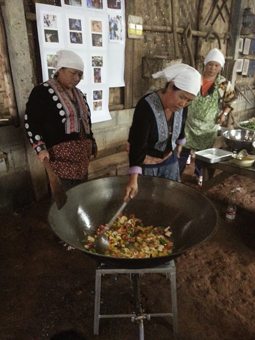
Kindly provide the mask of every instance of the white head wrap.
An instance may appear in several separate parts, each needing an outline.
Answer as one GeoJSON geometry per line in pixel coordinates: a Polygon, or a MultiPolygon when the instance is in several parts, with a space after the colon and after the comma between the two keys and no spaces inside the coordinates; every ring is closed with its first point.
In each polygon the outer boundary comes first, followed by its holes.
{"type": "Polygon", "coordinates": [[[59,50],[56,54],[55,59],[55,63],[56,71],[57,71],[63,67],[70,68],[84,72],[84,64],[82,58],[71,50],[59,50]]]}
{"type": "Polygon", "coordinates": [[[192,94],[196,96],[200,90],[201,86],[201,76],[199,72],[195,69],[187,64],[179,63],[180,64],[175,64],[167,67],[161,71],[158,72],[153,74],[152,76],[154,79],[161,78],[165,78],[169,83],[169,81],[173,81],[174,85],[181,90],[185,91],[192,94]]]}
{"type": "Polygon", "coordinates": [[[208,62],[213,61],[219,63],[223,69],[225,62],[225,58],[223,54],[219,49],[215,48],[211,49],[213,50],[208,51],[210,52],[206,55],[204,62],[205,66],[208,62]]]}

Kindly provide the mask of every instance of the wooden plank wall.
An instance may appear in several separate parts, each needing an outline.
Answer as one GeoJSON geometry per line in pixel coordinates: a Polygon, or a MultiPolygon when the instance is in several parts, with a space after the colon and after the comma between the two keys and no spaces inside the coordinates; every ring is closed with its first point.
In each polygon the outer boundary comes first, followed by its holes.
{"type": "MultiPolygon", "coordinates": [[[[118,110],[124,108],[131,108],[135,106],[139,98],[151,87],[157,87],[162,84],[158,81],[151,80],[151,74],[161,69],[166,66],[175,59],[182,59],[183,62],[193,65],[201,70],[203,66],[203,56],[213,47],[221,47],[224,52],[227,52],[227,48],[232,44],[232,50],[229,60],[230,69],[226,68],[226,72],[230,75],[233,64],[234,37],[230,37],[230,20],[233,0],[219,1],[203,0],[178,0],[126,0],[126,23],[129,14],[143,17],[144,31],[143,39],[131,39],[127,38],[126,42],[125,61],[125,87],[110,89],[109,105],[111,110],[118,110]],[[221,7],[221,15],[216,16],[221,7]]],[[[35,3],[38,2],[46,4],[56,5],[60,5],[60,0],[24,0],[31,54],[34,67],[35,84],[41,82],[41,72],[40,59],[35,17],[35,3]]]]}
{"type": "MultiPolygon", "coordinates": [[[[230,23],[232,0],[222,1],[194,0],[195,1],[181,0],[180,1],[150,0],[146,1],[134,0],[128,2],[129,6],[127,9],[130,14],[142,16],[144,23],[144,39],[134,41],[132,54],[126,60],[126,68],[131,72],[130,79],[132,79],[132,105],[134,106],[138,99],[151,87],[157,87],[161,84],[150,78],[150,75],[166,66],[175,59],[181,58],[183,62],[193,65],[201,71],[203,67],[203,59],[206,53],[213,47],[220,47],[226,53],[229,40],[230,23]],[[218,11],[221,7],[222,14],[217,16],[218,11]],[[212,8],[214,3],[218,3],[216,7],[212,8]],[[222,3],[226,3],[223,8],[222,3]],[[129,3],[133,3],[132,7],[129,3]]],[[[229,58],[233,60],[233,54],[229,58]]]]}
{"type": "Polygon", "coordinates": [[[15,99],[13,83],[11,73],[8,54],[7,44],[4,23],[1,8],[1,3],[0,5],[0,126],[5,125],[12,124],[17,125],[19,121],[17,113],[17,109],[15,99]]]}

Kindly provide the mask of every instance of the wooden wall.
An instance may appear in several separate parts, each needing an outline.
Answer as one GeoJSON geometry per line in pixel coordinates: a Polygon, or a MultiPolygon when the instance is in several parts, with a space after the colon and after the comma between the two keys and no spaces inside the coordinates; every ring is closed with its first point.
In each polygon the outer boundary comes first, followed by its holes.
{"type": "MultiPolygon", "coordinates": [[[[144,31],[144,35],[142,39],[127,39],[126,44],[125,79],[126,88],[114,88],[110,90],[110,96],[109,100],[110,110],[116,110],[134,107],[140,96],[152,86],[159,86],[160,84],[150,79],[151,74],[166,66],[172,61],[176,59],[182,59],[184,62],[200,68],[202,67],[203,56],[207,53],[210,48],[215,46],[220,47],[225,51],[230,42],[228,33],[230,29],[229,25],[232,7],[232,0],[225,1],[226,5],[221,10],[222,14],[218,16],[214,19],[217,14],[217,7],[211,8],[213,2],[208,0],[182,0],[178,1],[172,0],[126,0],[126,23],[128,20],[128,15],[134,15],[143,17],[144,31]]],[[[24,0],[32,57],[34,64],[36,82],[41,81],[40,61],[35,18],[35,2],[56,5],[60,5],[60,0],[24,0]]],[[[218,10],[222,1],[218,1],[218,10]]],[[[229,58],[233,58],[232,54],[229,58]]]]}
{"type": "Polygon", "coordinates": [[[9,61],[7,44],[5,28],[2,13],[0,6],[0,125],[12,124],[17,125],[18,123],[18,118],[16,104],[15,100],[13,83],[12,78],[9,61]]]}
{"type": "MultiPolygon", "coordinates": [[[[151,74],[161,69],[177,59],[194,66],[201,72],[203,67],[203,58],[212,47],[220,47],[226,55],[226,65],[223,73],[232,80],[234,62],[236,55],[236,42],[239,36],[243,7],[251,4],[247,1],[229,0],[224,1],[220,0],[190,0],[125,0],[126,23],[130,14],[142,17],[144,29],[142,39],[127,38],[126,42],[125,63],[125,87],[110,89],[109,102],[110,111],[134,108],[141,96],[151,88],[156,88],[162,86],[162,81],[152,79],[151,74]]],[[[60,0],[23,0],[27,26],[31,57],[34,72],[33,77],[33,83],[36,84],[42,81],[41,66],[36,24],[35,7],[36,2],[58,6],[62,4],[60,0]]],[[[2,54],[5,58],[4,65],[0,57],[1,74],[6,76],[7,82],[1,81],[0,98],[0,118],[5,119],[6,115],[13,119],[17,117],[11,75],[8,69],[8,54],[4,48],[4,39],[3,28],[2,24],[0,38],[2,54]]],[[[239,82],[247,84],[247,79],[237,76],[239,82]]],[[[249,86],[255,83],[248,80],[249,86]]],[[[254,10],[254,0],[251,8],[254,10]]]]}
{"type": "MultiPolygon", "coordinates": [[[[231,44],[235,44],[234,40],[230,41],[230,33],[231,29],[230,24],[232,13],[232,0],[224,1],[225,5],[221,10],[220,15],[217,15],[221,6],[221,1],[216,1],[196,0],[192,1],[184,0],[176,1],[172,0],[168,1],[163,0],[151,1],[153,0],[146,1],[134,0],[132,1],[127,1],[127,13],[142,16],[144,23],[144,39],[134,41],[130,39],[127,42],[127,50],[131,51],[127,53],[126,66],[128,84],[132,84],[132,105],[135,105],[139,97],[152,86],[154,87],[160,85],[150,78],[151,74],[166,66],[175,59],[182,59],[183,62],[202,70],[204,56],[212,47],[220,47],[225,53],[231,44]],[[213,8],[213,3],[218,3],[218,7],[213,8]]],[[[228,57],[233,63],[234,49],[228,57]]]]}
{"type": "MultiPolygon", "coordinates": [[[[203,58],[212,47],[220,47],[226,55],[226,65],[223,73],[231,80],[232,76],[234,63],[236,55],[236,44],[239,34],[242,15],[241,7],[246,5],[246,1],[230,0],[223,1],[199,0],[125,0],[126,23],[130,14],[142,17],[144,30],[142,39],[135,39],[127,38],[126,42],[125,63],[125,87],[110,89],[109,104],[110,111],[134,108],[138,100],[148,89],[161,86],[162,82],[153,80],[151,74],[161,69],[177,59],[194,66],[201,71],[203,67],[203,58]]],[[[34,72],[34,85],[42,80],[39,48],[37,36],[35,9],[35,3],[39,2],[56,6],[60,5],[60,0],[23,0],[25,11],[30,49],[34,72]]]]}
{"type": "MultiPolygon", "coordinates": [[[[251,6],[254,12],[255,1],[221,0],[178,0],[125,0],[126,24],[130,15],[140,16],[143,21],[143,35],[141,39],[135,39],[127,37],[125,55],[125,87],[110,89],[109,102],[109,108],[111,112],[134,108],[140,97],[150,89],[158,88],[164,85],[164,80],[153,80],[151,75],[172,63],[178,60],[193,66],[202,73],[204,57],[212,47],[217,47],[222,50],[226,57],[226,61],[223,73],[228,79],[240,83],[240,90],[237,104],[228,123],[228,127],[233,126],[239,121],[254,114],[255,101],[254,78],[244,77],[237,74],[234,69],[236,57],[239,57],[236,51],[241,28],[243,11],[245,7],[251,6]],[[251,89],[246,96],[247,85],[251,89]]],[[[34,83],[41,82],[41,72],[39,50],[36,28],[35,13],[35,3],[37,2],[54,5],[60,5],[60,0],[24,0],[31,55],[34,66],[34,83]]]]}

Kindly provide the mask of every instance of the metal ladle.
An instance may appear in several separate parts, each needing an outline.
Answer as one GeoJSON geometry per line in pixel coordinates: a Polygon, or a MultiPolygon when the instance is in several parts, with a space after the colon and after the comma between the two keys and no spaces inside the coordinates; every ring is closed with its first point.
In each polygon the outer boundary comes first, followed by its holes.
{"type": "Polygon", "coordinates": [[[109,241],[106,235],[105,236],[105,232],[109,230],[112,226],[118,217],[122,212],[123,211],[130,200],[130,198],[126,201],[124,201],[117,211],[111,219],[107,224],[104,230],[103,234],[99,235],[98,236],[95,242],[95,248],[98,254],[99,253],[103,254],[108,250],[109,246],[109,241]]]}

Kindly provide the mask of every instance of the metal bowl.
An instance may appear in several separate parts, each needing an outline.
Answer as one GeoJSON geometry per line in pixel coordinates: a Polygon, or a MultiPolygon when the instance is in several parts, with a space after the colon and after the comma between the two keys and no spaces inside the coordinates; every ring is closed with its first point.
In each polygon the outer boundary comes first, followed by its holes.
{"type": "Polygon", "coordinates": [[[248,151],[252,151],[253,149],[253,144],[255,141],[255,131],[251,131],[246,129],[232,129],[230,130],[226,130],[223,134],[224,139],[227,146],[232,150],[238,151],[242,149],[246,149],[248,151]]]}
{"type": "Polygon", "coordinates": [[[244,157],[246,158],[240,159],[233,159],[232,162],[237,165],[241,167],[251,167],[254,163],[255,159],[254,161],[254,158],[244,157]]]}

